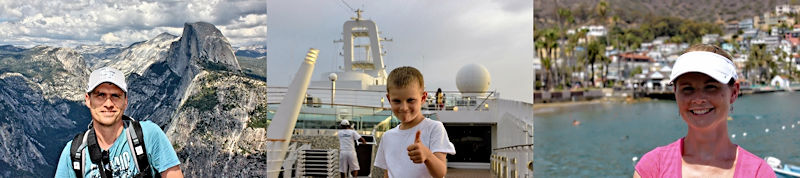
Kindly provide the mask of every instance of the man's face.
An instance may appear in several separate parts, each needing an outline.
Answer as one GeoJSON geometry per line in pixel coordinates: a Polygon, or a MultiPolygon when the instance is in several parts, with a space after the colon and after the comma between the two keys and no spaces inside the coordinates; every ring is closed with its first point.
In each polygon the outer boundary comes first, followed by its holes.
{"type": "Polygon", "coordinates": [[[403,123],[409,123],[417,119],[422,119],[423,117],[420,111],[422,105],[427,97],[427,93],[422,90],[420,86],[416,83],[412,83],[407,86],[400,88],[394,87],[389,90],[387,97],[390,102],[392,111],[395,116],[403,123]]]}
{"type": "Polygon", "coordinates": [[[92,92],[85,95],[85,103],[90,110],[92,117],[94,123],[104,126],[111,126],[117,122],[121,121],[122,116],[127,105],[127,98],[122,90],[114,84],[108,83],[103,83],[95,88],[92,92]]]}

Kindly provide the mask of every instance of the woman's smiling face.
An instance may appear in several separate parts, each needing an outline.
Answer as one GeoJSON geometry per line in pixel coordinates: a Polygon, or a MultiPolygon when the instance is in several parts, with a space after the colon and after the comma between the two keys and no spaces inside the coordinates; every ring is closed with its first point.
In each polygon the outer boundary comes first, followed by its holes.
{"type": "Polygon", "coordinates": [[[706,129],[713,128],[720,124],[725,122],[728,116],[731,106],[737,98],[739,89],[739,84],[729,85],[717,81],[705,74],[696,72],[691,72],[679,76],[675,81],[675,95],[680,114],[684,121],[688,124],[690,128],[701,129],[706,129]]]}

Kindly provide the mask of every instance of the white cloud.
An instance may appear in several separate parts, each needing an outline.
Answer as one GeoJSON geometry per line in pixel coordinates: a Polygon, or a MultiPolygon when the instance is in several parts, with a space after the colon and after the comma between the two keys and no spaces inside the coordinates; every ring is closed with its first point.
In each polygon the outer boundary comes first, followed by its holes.
{"type": "Polygon", "coordinates": [[[227,27],[234,28],[246,28],[259,26],[263,26],[263,24],[266,24],[267,19],[267,15],[265,14],[248,14],[245,16],[239,16],[238,18],[232,19],[232,25],[228,25],[227,27]]]}
{"type": "Polygon", "coordinates": [[[110,44],[114,44],[121,43],[122,41],[122,39],[121,39],[113,34],[114,33],[106,33],[101,37],[101,41],[104,43],[110,44]]]}
{"type": "Polygon", "coordinates": [[[255,0],[231,1],[210,0],[206,1],[132,1],[118,0],[104,1],[88,0],[66,1],[26,0],[24,1],[0,1],[0,37],[0,44],[31,45],[50,45],[61,46],[65,44],[85,44],[118,43],[126,45],[134,42],[148,40],[163,32],[180,35],[184,24],[202,21],[214,24],[224,33],[244,39],[231,39],[232,44],[265,42],[265,32],[258,35],[257,31],[266,31],[266,6],[264,1],[255,0]]]}

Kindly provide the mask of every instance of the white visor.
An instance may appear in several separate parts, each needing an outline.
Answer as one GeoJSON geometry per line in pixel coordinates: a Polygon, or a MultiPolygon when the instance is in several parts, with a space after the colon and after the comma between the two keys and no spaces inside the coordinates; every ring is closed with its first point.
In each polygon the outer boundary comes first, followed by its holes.
{"type": "Polygon", "coordinates": [[[712,52],[700,51],[693,51],[684,54],[679,57],[674,64],[670,77],[670,83],[674,82],[680,75],[691,72],[699,72],[707,75],[723,84],[727,84],[732,78],[737,79],[736,69],[732,61],[721,55],[712,52]]]}

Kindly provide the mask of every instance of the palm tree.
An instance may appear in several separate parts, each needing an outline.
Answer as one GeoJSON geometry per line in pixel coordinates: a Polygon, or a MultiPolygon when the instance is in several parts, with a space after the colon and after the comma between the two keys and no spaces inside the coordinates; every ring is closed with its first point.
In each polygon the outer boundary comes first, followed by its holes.
{"type": "MultiPolygon", "coordinates": [[[[619,16],[615,14],[612,18],[612,25],[611,29],[608,34],[610,41],[614,41],[610,44],[612,45],[614,50],[616,50],[617,54],[619,54],[623,51],[621,51],[622,46],[620,42],[621,41],[622,33],[624,33],[617,25],[617,24],[619,20],[619,16]]],[[[618,60],[616,74],[617,72],[617,82],[623,81],[621,63],[622,62],[618,60]]]]}
{"type": "Polygon", "coordinates": [[[544,30],[534,31],[534,45],[536,53],[540,60],[541,64],[545,71],[545,75],[540,79],[545,81],[544,88],[546,91],[547,87],[547,82],[548,78],[550,61],[547,54],[545,54],[545,51],[546,43],[544,39],[544,30]]]}
{"type": "MultiPolygon", "coordinates": [[[[575,48],[582,45],[579,44],[579,43],[581,39],[586,39],[586,34],[590,32],[589,31],[588,29],[577,30],[579,31],[575,32],[575,34],[571,35],[568,41],[567,42],[569,52],[571,53],[572,61],[576,61],[573,63],[569,64],[571,65],[572,71],[578,71],[582,70],[582,67],[578,64],[582,62],[582,56],[579,56],[575,54],[575,48]]],[[[570,80],[569,84],[570,83],[574,83],[572,80],[571,74],[570,72],[568,76],[570,80]]]]}
{"type": "Polygon", "coordinates": [[[600,43],[596,41],[591,41],[587,46],[586,53],[587,51],[586,62],[587,62],[592,66],[590,67],[591,73],[591,80],[592,86],[596,86],[595,81],[595,75],[594,68],[595,70],[594,64],[598,62],[600,62],[604,60],[604,55],[605,51],[604,47],[600,43]]]}
{"type": "Polygon", "coordinates": [[[765,48],[766,48],[764,44],[756,44],[751,46],[750,52],[748,56],[748,61],[745,63],[746,77],[753,71],[750,70],[757,70],[757,75],[755,81],[762,84],[769,78],[769,74],[773,72],[769,70],[776,66],[774,62],[767,52],[765,48]]]}
{"type": "Polygon", "coordinates": [[[534,33],[535,43],[535,48],[536,48],[541,61],[542,65],[545,70],[545,74],[544,78],[545,84],[545,90],[548,90],[553,87],[553,78],[552,71],[555,61],[556,56],[555,51],[558,47],[557,41],[559,37],[559,34],[556,29],[544,29],[534,33]]]}
{"type": "Polygon", "coordinates": [[[559,47],[558,40],[560,38],[560,34],[557,29],[549,29],[545,34],[545,48],[549,57],[547,57],[550,61],[550,65],[548,65],[549,71],[551,71],[548,75],[549,75],[550,80],[548,80],[548,89],[553,87],[555,81],[552,80],[554,77],[552,72],[553,68],[556,67],[556,71],[558,71],[557,64],[556,66],[557,56],[556,51],[559,47]]]}
{"type": "MultiPolygon", "coordinates": [[[[603,50],[602,57],[600,61],[603,65],[603,74],[601,80],[602,78],[603,83],[603,87],[606,87],[607,82],[607,78],[609,69],[609,65],[611,62],[610,57],[609,59],[606,55],[605,57],[605,50],[603,50]]],[[[603,49],[605,49],[605,46],[602,46],[603,49]]]]}
{"type": "MultiPolygon", "coordinates": [[[[566,40],[568,37],[564,29],[568,29],[575,21],[573,16],[571,10],[564,8],[559,8],[557,11],[560,21],[559,25],[561,30],[557,30],[559,33],[559,40],[566,40]]],[[[564,70],[567,68],[567,59],[561,58],[555,58],[556,61],[560,61],[562,66],[557,66],[558,62],[556,62],[554,67],[555,71],[555,77],[556,83],[560,86],[565,86],[568,81],[568,76],[567,78],[569,72],[564,70]]],[[[566,55],[563,56],[569,56],[568,49],[558,50],[566,55]]]]}
{"type": "Polygon", "coordinates": [[[790,63],[786,61],[788,54],[785,52],[780,48],[776,47],[773,52],[774,56],[775,56],[779,59],[776,62],[780,64],[785,71],[786,73],[790,73],[791,68],[790,67],[790,63]]]}

